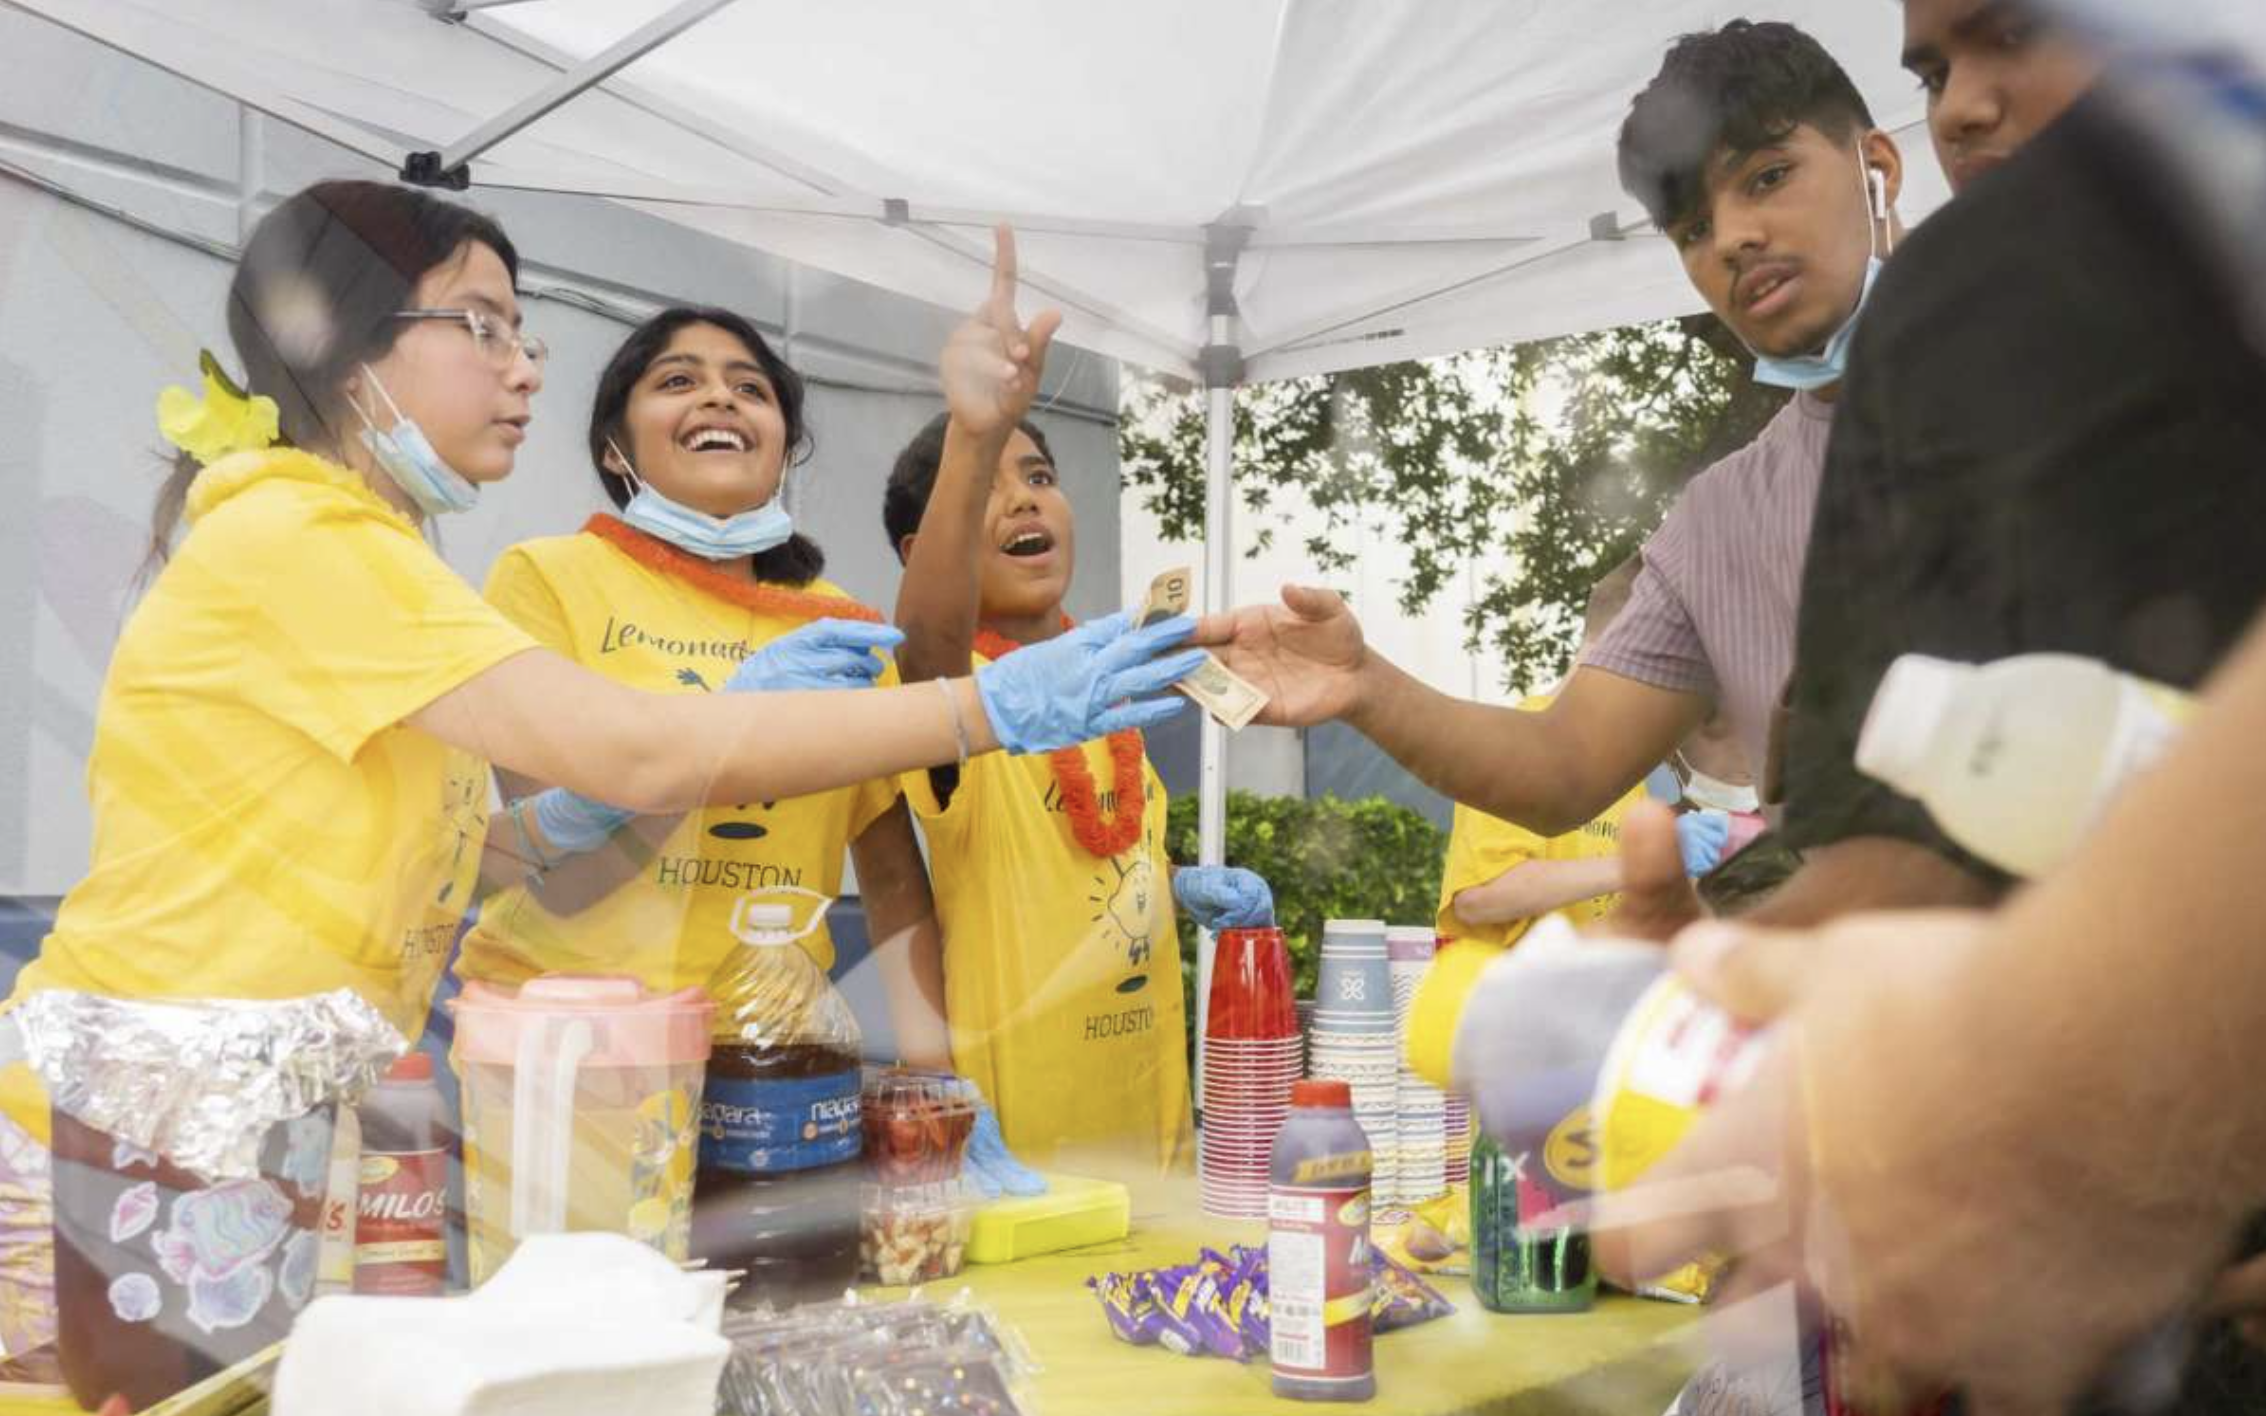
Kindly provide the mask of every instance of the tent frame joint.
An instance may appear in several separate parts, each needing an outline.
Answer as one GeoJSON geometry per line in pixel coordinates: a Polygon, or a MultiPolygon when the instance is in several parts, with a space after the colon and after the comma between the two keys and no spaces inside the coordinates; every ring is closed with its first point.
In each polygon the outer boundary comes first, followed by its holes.
{"type": "Polygon", "coordinates": [[[406,184],[462,192],[471,186],[470,164],[461,162],[451,167],[442,167],[443,154],[435,149],[407,154],[398,178],[406,184]]]}

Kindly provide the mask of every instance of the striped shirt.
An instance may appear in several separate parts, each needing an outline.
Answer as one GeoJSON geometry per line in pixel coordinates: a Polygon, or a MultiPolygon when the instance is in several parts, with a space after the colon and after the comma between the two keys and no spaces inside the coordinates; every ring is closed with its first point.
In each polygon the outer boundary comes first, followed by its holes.
{"type": "Polygon", "coordinates": [[[1666,690],[1704,696],[1729,718],[1759,784],[1765,772],[1773,717],[1791,669],[1805,556],[1832,422],[1832,405],[1806,392],[1796,395],[1750,444],[1693,477],[1645,547],[1630,602],[1581,660],[1583,665],[1666,690]]]}

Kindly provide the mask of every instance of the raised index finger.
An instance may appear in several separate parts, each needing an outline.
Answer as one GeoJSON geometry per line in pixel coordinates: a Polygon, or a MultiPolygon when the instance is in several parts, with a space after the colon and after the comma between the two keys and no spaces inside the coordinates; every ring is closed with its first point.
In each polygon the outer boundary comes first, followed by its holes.
{"type": "Polygon", "coordinates": [[[995,251],[992,284],[985,308],[995,313],[1004,313],[1009,320],[1013,318],[1018,282],[1018,264],[1014,233],[1011,226],[1002,223],[994,227],[995,251]]]}

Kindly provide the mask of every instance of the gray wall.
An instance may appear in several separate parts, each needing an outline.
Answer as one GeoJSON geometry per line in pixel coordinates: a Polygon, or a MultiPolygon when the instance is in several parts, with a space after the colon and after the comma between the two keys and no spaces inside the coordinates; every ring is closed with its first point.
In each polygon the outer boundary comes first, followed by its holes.
{"type": "MultiPolygon", "coordinates": [[[[0,498],[0,894],[57,895],[84,871],[89,830],[82,779],[99,687],[146,538],[148,500],[160,477],[152,406],[162,385],[196,383],[195,352],[208,344],[232,367],[220,311],[239,219],[241,113],[234,104],[12,10],[0,8],[0,498]]],[[[603,501],[579,443],[595,375],[634,319],[677,298],[736,307],[785,340],[793,362],[814,381],[815,456],[790,483],[790,506],[830,554],[829,576],[872,604],[891,605],[898,573],[878,520],[882,484],[897,446],[937,409],[932,366],[954,314],[784,263],[601,201],[474,191],[468,199],[502,217],[525,256],[528,326],[553,342],[553,365],[515,475],[442,531],[442,553],[476,583],[499,550],[523,538],[570,530],[603,501]]],[[[1060,459],[1082,532],[1073,614],[1112,609],[1120,582],[1115,363],[1084,351],[1058,347],[1045,395],[1047,432],[1060,459]]],[[[263,201],[323,176],[387,176],[360,158],[266,120],[254,120],[263,201]]]]}

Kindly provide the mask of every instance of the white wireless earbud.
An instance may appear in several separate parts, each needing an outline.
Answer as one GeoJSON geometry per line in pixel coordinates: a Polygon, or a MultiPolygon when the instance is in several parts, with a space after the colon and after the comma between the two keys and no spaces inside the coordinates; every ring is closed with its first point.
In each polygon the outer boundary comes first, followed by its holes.
{"type": "Polygon", "coordinates": [[[1867,171],[1868,175],[1868,184],[1872,200],[1872,213],[1875,220],[1885,222],[1888,218],[1888,204],[1885,175],[1882,170],[1876,167],[1869,167],[1867,171]]]}

